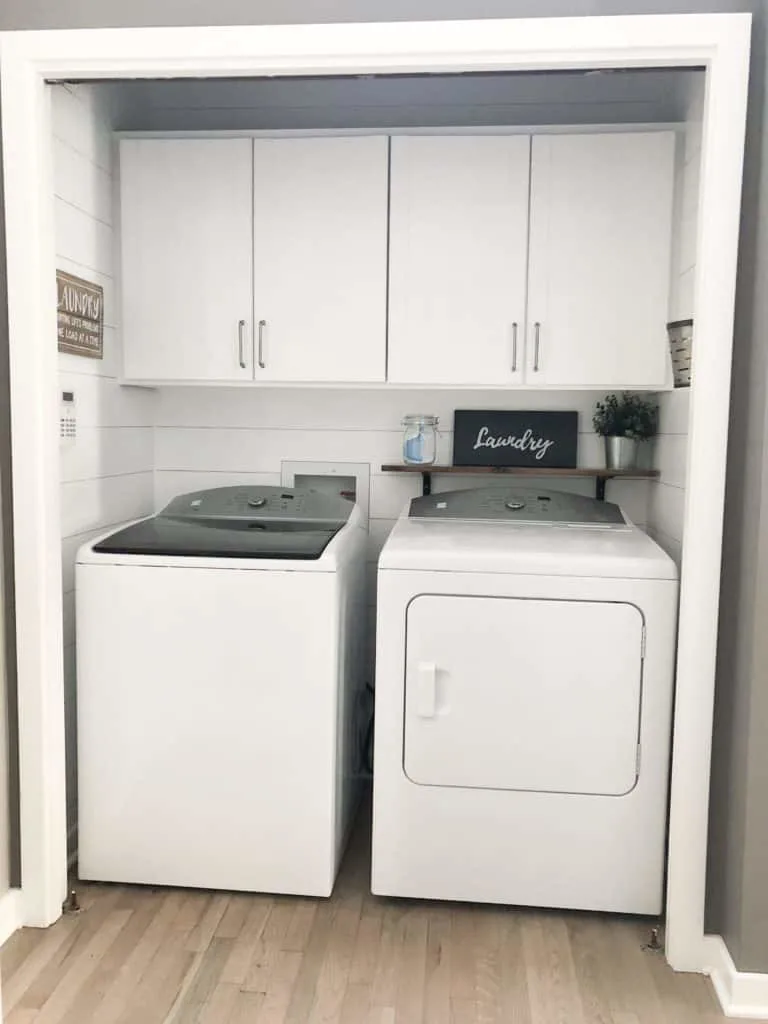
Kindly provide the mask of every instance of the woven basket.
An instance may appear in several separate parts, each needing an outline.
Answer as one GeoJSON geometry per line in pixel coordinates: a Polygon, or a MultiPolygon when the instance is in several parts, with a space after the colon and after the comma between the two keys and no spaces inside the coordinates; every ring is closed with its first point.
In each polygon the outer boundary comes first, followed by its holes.
{"type": "Polygon", "coordinates": [[[693,328],[693,319],[687,319],[668,323],[667,326],[673,372],[674,388],[691,387],[693,328]]]}

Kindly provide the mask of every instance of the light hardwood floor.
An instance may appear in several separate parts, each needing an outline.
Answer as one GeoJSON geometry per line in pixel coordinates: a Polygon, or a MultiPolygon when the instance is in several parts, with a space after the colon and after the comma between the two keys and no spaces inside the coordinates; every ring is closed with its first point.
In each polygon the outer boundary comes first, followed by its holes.
{"type": "Polygon", "coordinates": [[[369,895],[368,823],[362,815],[330,901],[99,884],[78,886],[82,910],[44,931],[21,930],[4,945],[1,956],[5,1024],[420,1024],[684,1024],[723,1021],[708,981],[700,976],[673,974],[660,954],[643,950],[652,922],[608,916],[381,899],[369,895]]]}

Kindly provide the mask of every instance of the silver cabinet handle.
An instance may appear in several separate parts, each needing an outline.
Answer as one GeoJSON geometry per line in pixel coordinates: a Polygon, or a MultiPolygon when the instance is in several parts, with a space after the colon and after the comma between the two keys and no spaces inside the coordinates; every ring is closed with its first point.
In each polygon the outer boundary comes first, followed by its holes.
{"type": "Polygon", "coordinates": [[[512,357],[511,372],[514,374],[517,370],[518,334],[518,322],[512,322],[512,357]]]}
{"type": "Polygon", "coordinates": [[[239,367],[245,369],[246,365],[244,351],[244,332],[246,321],[242,319],[238,321],[238,347],[239,367]]]}
{"type": "Polygon", "coordinates": [[[263,357],[263,344],[264,330],[266,326],[266,320],[258,320],[258,366],[262,369],[266,368],[266,364],[263,357]]]}
{"type": "Polygon", "coordinates": [[[540,341],[540,334],[541,324],[537,321],[534,325],[534,358],[533,371],[538,373],[539,369],[540,341]]]}

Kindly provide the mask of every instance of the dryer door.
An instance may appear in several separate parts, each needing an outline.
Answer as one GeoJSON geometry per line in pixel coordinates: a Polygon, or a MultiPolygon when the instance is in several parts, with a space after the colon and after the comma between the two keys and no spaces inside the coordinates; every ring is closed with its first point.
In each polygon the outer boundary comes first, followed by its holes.
{"type": "Polygon", "coordinates": [[[419,595],[408,606],[405,692],[404,771],[413,782],[424,785],[520,790],[582,794],[624,795],[634,787],[637,776],[642,673],[643,617],[636,606],[622,603],[437,595],[419,595]]]}

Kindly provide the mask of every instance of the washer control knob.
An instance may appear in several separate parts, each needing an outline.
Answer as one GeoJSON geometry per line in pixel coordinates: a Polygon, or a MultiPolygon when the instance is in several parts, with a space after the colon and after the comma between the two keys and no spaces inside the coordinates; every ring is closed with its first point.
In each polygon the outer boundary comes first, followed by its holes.
{"type": "Polygon", "coordinates": [[[525,502],[512,500],[505,502],[505,507],[509,510],[513,511],[517,511],[521,510],[525,508],[525,502]]]}
{"type": "Polygon", "coordinates": [[[247,503],[249,507],[254,508],[260,508],[266,505],[267,501],[266,497],[259,497],[257,498],[248,499],[247,503]]]}

